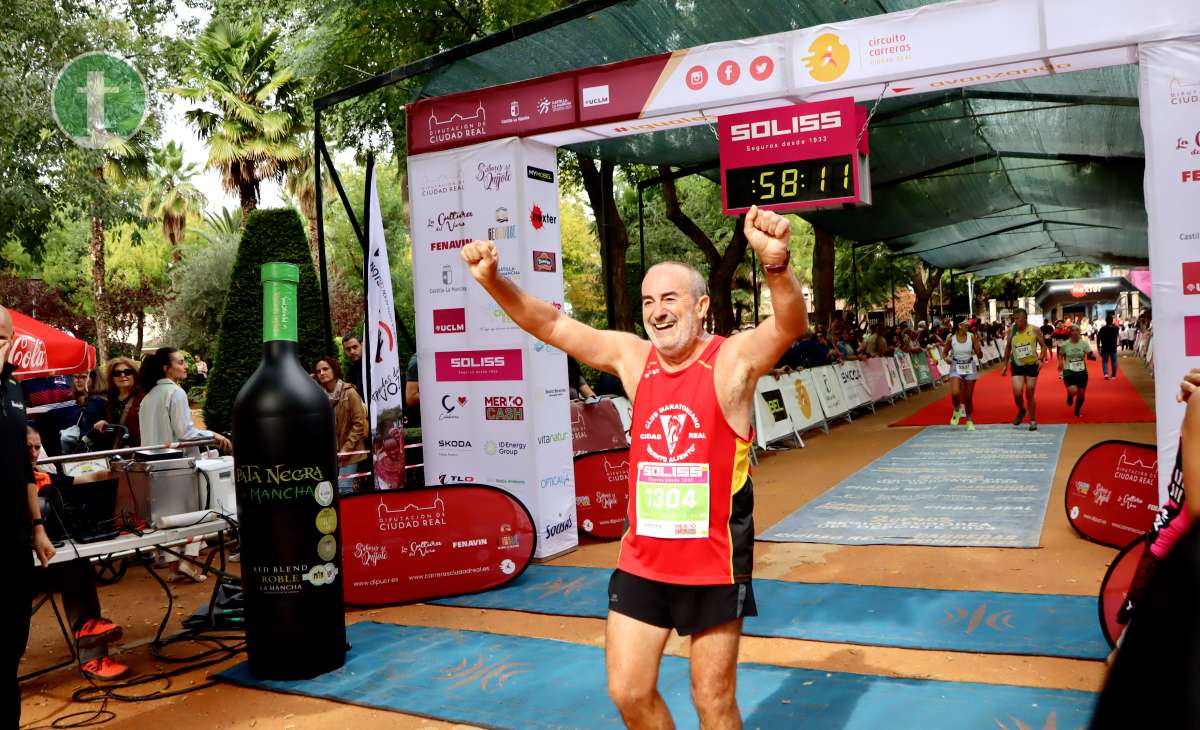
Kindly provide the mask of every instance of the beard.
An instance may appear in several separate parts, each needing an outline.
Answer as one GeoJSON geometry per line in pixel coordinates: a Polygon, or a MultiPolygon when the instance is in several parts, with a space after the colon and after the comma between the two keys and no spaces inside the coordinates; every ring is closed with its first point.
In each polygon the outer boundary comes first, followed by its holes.
{"type": "Polygon", "coordinates": [[[669,357],[684,354],[693,345],[699,329],[698,320],[694,312],[688,311],[682,318],[668,318],[658,324],[673,323],[667,330],[657,330],[654,322],[643,321],[649,340],[659,352],[669,357]]]}

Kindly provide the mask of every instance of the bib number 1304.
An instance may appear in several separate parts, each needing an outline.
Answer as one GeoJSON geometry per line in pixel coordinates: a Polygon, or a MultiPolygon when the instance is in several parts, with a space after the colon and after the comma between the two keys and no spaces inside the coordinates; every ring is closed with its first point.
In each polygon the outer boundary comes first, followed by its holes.
{"type": "Polygon", "coordinates": [[[708,464],[683,463],[665,464],[643,462],[638,464],[636,498],[637,534],[641,536],[674,539],[707,538],[709,530],[709,489],[710,473],[708,464]]]}

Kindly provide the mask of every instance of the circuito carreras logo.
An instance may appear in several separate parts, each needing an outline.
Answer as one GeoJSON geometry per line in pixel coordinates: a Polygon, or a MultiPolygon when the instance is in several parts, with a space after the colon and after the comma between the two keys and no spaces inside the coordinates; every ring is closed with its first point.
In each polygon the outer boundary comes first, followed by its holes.
{"type": "Polygon", "coordinates": [[[697,452],[698,442],[706,440],[707,436],[700,420],[687,404],[674,403],[661,406],[643,423],[638,438],[646,443],[647,453],[656,460],[669,463],[686,460],[697,452]]]}
{"type": "Polygon", "coordinates": [[[840,37],[832,33],[824,33],[815,38],[808,48],[809,53],[803,60],[811,77],[815,80],[821,82],[831,82],[841,77],[849,67],[851,56],[849,47],[841,41],[840,37]]]}

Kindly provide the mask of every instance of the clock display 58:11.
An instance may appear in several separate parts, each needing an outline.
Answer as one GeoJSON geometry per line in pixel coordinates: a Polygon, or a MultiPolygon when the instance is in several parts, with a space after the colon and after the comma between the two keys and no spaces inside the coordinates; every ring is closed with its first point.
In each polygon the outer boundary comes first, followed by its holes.
{"type": "Polygon", "coordinates": [[[851,156],[840,156],[731,169],[727,170],[725,182],[727,207],[731,209],[784,204],[794,202],[805,202],[852,197],[857,189],[851,156]]]}

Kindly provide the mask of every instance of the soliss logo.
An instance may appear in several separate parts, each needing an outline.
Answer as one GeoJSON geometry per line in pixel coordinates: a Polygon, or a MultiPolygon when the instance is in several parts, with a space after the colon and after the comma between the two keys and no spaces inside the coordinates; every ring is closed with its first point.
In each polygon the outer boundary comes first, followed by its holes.
{"type": "Polygon", "coordinates": [[[841,111],[835,110],[827,112],[794,116],[789,120],[774,119],[734,125],[730,127],[731,141],[736,141],[794,135],[801,133],[842,127],[841,111]]]}
{"type": "Polygon", "coordinates": [[[503,367],[505,364],[505,358],[496,356],[475,358],[473,357],[461,357],[451,358],[451,367],[462,368],[503,367]]]}

